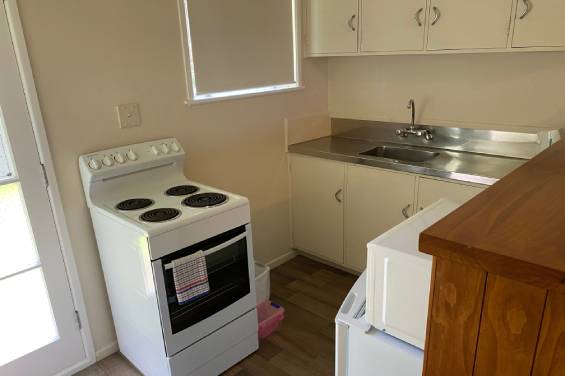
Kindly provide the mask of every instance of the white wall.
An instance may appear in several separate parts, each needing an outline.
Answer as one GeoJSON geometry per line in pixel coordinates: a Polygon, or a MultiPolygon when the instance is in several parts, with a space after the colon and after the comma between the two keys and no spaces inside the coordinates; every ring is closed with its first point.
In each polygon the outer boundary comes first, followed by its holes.
{"type": "Polygon", "coordinates": [[[115,338],[94,236],[81,185],[77,163],[80,154],[111,147],[165,137],[177,137],[187,151],[188,159],[186,172],[191,178],[248,196],[251,202],[256,257],[263,261],[269,261],[289,251],[289,229],[288,188],[283,119],[327,112],[327,66],[325,60],[309,60],[304,63],[303,71],[306,89],[302,91],[188,107],[183,104],[186,95],[179,26],[176,0],[141,1],[137,0],[102,0],[88,1],[66,0],[19,0],[19,6],[49,141],[62,194],[63,202],[86,302],[96,348],[101,349],[113,343],[115,338]],[[139,101],[143,125],[139,128],[122,130],[118,128],[113,105],[139,101]]]}
{"type": "Polygon", "coordinates": [[[405,122],[409,122],[410,114],[406,107],[408,100],[414,97],[417,107],[417,120],[424,124],[492,128],[549,127],[563,127],[565,123],[565,100],[563,94],[565,86],[565,53],[516,53],[388,56],[329,58],[329,110],[332,117],[405,122]]]}

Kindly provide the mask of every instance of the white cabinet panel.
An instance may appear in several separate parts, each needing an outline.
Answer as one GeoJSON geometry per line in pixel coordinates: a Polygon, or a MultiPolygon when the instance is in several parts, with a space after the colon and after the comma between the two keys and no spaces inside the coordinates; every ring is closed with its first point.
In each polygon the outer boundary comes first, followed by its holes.
{"type": "Polygon", "coordinates": [[[559,0],[518,0],[512,47],[542,47],[565,46],[565,1],[559,0]]]}
{"type": "Polygon", "coordinates": [[[343,209],[345,164],[316,158],[292,155],[290,164],[291,184],[293,247],[338,263],[343,263],[343,209]]]}
{"type": "Polygon", "coordinates": [[[512,0],[431,0],[429,16],[428,50],[459,49],[506,48],[512,9],[512,0]]]}
{"type": "Polygon", "coordinates": [[[347,170],[347,185],[345,215],[345,265],[355,270],[361,271],[365,269],[367,253],[367,243],[404,220],[403,208],[408,215],[412,214],[416,177],[412,175],[387,171],[373,168],[348,165],[347,170]]]}
{"type": "Polygon", "coordinates": [[[460,204],[464,203],[483,191],[485,188],[466,185],[445,181],[423,178],[419,178],[418,199],[418,210],[421,210],[436,202],[442,198],[446,198],[460,204]]]}
{"type": "Polygon", "coordinates": [[[358,0],[309,0],[307,7],[307,24],[309,48],[310,54],[330,54],[353,53],[358,52],[358,31],[359,9],[358,0]]]}
{"type": "Polygon", "coordinates": [[[423,50],[424,46],[424,36],[426,20],[426,10],[427,0],[362,0],[361,47],[362,52],[408,51],[413,50],[423,50]]]}

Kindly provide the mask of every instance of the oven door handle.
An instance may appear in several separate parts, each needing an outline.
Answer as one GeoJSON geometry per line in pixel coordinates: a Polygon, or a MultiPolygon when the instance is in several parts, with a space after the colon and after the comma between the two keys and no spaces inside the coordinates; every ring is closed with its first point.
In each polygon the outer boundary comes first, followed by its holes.
{"type": "MultiPolygon", "coordinates": [[[[247,232],[245,232],[219,245],[204,251],[205,256],[211,255],[212,254],[233,244],[243,239],[247,236],[247,232]]],[[[166,264],[165,264],[163,269],[168,270],[173,268],[173,262],[166,264]]]]}

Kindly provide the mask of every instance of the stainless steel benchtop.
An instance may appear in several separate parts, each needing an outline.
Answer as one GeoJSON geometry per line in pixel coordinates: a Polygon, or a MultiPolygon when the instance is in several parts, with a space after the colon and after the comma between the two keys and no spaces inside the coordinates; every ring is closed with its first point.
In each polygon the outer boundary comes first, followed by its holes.
{"type": "Polygon", "coordinates": [[[332,132],[339,134],[289,146],[289,153],[305,155],[349,163],[393,170],[484,185],[491,185],[526,162],[540,151],[559,139],[559,132],[553,131],[534,133],[523,133],[436,127],[426,127],[435,133],[434,141],[427,144],[420,138],[400,138],[394,134],[395,129],[405,127],[406,124],[377,123],[371,122],[370,126],[359,121],[339,119],[332,119],[332,132]],[[432,151],[440,154],[427,162],[408,162],[359,154],[377,146],[393,146],[410,149],[432,151]],[[352,124],[361,125],[353,128],[352,124]],[[498,151],[501,155],[494,155],[498,151]],[[470,145],[467,150],[465,145],[470,145]]]}

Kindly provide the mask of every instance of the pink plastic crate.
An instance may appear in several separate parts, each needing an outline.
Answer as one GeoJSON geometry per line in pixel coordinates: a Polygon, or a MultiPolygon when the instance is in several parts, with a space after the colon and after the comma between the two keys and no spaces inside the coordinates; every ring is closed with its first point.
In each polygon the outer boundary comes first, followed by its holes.
{"type": "Polygon", "coordinates": [[[266,338],[271,334],[279,327],[280,323],[284,318],[284,308],[278,304],[266,301],[261,303],[257,306],[258,318],[258,335],[260,339],[266,338]]]}

